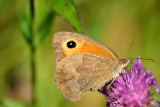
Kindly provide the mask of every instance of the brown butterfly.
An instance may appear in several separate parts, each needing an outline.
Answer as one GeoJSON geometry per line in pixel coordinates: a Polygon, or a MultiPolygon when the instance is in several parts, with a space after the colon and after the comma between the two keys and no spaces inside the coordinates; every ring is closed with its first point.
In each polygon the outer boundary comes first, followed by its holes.
{"type": "Polygon", "coordinates": [[[122,71],[125,66],[127,66],[130,60],[128,59],[118,59],[118,56],[112,51],[107,47],[104,46],[98,42],[86,36],[80,34],[67,32],[59,32],[54,35],[53,40],[53,45],[56,49],[56,57],[57,57],[56,61],[57,65],[56,74],[56,79],[55,79],[59,86],[60,91],[64,94],[65,97],[71,101],[75,102],[80,100],[85,94],[91,91],[96,91],[102,87],[108,82],[117,77],[122,71]]]}

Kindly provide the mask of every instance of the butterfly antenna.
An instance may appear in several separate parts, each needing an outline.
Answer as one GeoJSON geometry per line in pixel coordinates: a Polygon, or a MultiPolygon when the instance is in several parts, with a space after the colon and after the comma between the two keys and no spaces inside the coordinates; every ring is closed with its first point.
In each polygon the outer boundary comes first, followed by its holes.
{"type": "Polygon", "coordinates": [[[127,55],[129,55],[129,53],[131,52],[131,48],[132,50],[134,43],[135,45],[136,40],[134,40],[131,45],[128,51],[127,55]]]}
{"type": "MultiPolygon", "coordinates": [[[[127,55],[129,55],[130,52],[132,48],[136,41],[137,40],[134,40],[131,45],[130,47],[127,55]]],[[[140,58],[139,59],[153,61],[151,62],[156,62],[156,61],[152,59],[140,58]]],[[[136,58],[128,58],[131,59],[138,59],[136,58]]]]}
{"type": "Polygon", "coordinates": [[[153,62],[157,62],[156,61],[152,59],[140,58],[130,58],[133,59],[137,59],[148,60],[153,62]]]}

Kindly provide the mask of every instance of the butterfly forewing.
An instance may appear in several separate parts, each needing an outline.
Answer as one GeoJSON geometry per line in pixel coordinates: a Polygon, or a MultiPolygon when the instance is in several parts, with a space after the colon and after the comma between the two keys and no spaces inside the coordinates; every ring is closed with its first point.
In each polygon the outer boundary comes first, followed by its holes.
{"type": "Polygon", "coordinates": [[[77,54],[86,53],[94,54],[104,56],[113,61],[117,63],[119,63],[119,61],[117,55],[107,47],[106,47],[100,43],[96,41],[95,40],[83,35],[75,33],[65,32],[59,32],[54,35],[53,41],[53,45],[56,49],[57,62],[58,62],[64,58],[69,56],[77,54]],[[72,41],[76,42],[76,46],[75,48],[71,48],[71,49],[67,47],[67,42],[70,42],[68,41],[72,41]]]}

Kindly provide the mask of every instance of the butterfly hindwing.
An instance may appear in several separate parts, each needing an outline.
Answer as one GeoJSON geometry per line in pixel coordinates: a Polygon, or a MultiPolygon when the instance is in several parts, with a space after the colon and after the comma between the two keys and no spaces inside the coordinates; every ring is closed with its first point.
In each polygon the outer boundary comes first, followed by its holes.
{"type": "Polygon", "coordinates": [[[89,91],[95,91],[104,86],[106,82],[109,82],[112,78],[113,74],[112,71],[117,67],[115,62],[105,57],[92,54],[87,54],[83,53],[85,54],[78,54],[74,55],[64,58],[59,62],[57,64],[56,78],[56,82],[59,84],[59,88],[61,92],[63,92],[65,97],[70,100],[73,101],[77,101],[89,91]]]}

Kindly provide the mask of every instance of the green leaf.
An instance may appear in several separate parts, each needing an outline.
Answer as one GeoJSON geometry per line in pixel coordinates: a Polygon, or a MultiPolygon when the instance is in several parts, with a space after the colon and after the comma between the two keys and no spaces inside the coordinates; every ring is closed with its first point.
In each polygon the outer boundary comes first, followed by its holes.
{"type": "Polygon", "coordinates": [[[39,25],[38,31],[38,35],[37,35],[35,40],[36,46],[40,45],[42,42],[43,44],[43,42],[46,38],[47,37],[49,36],[49,33],[51,29],[53,19],[55,15],[54,16],[53,12],[52,12],[48,13],[48,15],[46,17],[46,18],[40,26],[39,25]]]}
{"type": "Polygon", "coordinates": [[[52,23],[54,19],[55,15],[55,13],[51,10],[46,1],[47,0],[38,0],[37,2],[37,6],[35,7],[36,9],[35,8],[36,12],[35,10],[36,16],[35,20],[36,28],[37,28],[36,31],[37,31],[34,37],[34,46],[37,47],[43,43],[43,41],[51,34],[49,34],[52,28],[53,23],[52,25],[52,23]]]}
{"type": "Polygon", "coordinates": [[[22,24],[21,22],[23,36],[27,43],[31,44],[32,40],[31,26],[31,18],[26,16],[25,15],[22,19],[22,24]]]}
{"type": "Polygon", "coordinates": [[[32,24],[33,22],[31,17],[30,8],[29,2],[25,2],[26,6],[25,4],[24,10],[21,16],[21,27],[23,36],[26,41],[29,45],[31,45],[33,40],[31,39],[33,39],[32,34],[32,24]]]}
{"type": "Polygon", "coordinates": [[[38,28],[38,33],[35,39],[35,45],[36,47],[40,45],[42,42],[43,44],[43,42],[46,38],[47,37],[49,36],[49,33],[52,27],[50,26],[52,26],[52,22],[54,18],[55,14],[53,12],[49,12],[46,16],[45,18],[41,24],[38,28]]]}
{"type": "Polygon", "coordinates": [[[66,20],[75,28],[78,33],[82,33],[82,27],[79,16],[78,15],[77,11],[74,5],[73,0],[47,0],[48,4],[61,16],[66,20]]]}

